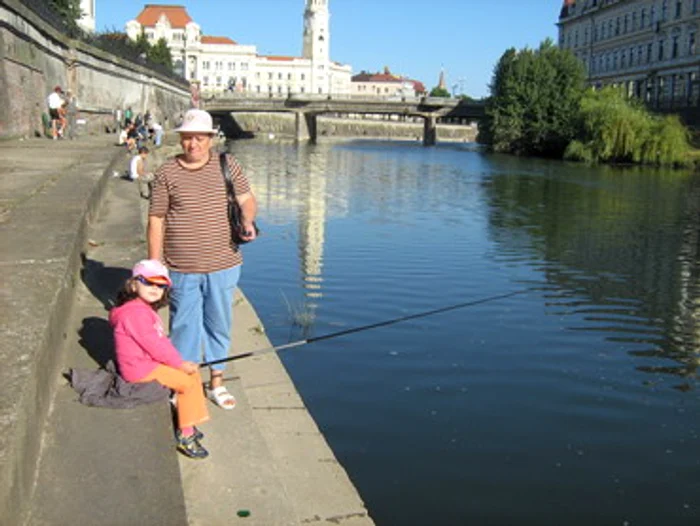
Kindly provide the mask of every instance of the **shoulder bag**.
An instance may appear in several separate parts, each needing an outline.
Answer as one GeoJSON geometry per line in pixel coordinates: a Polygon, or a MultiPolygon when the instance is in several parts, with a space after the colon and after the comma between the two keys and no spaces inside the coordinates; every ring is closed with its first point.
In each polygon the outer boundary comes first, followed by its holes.
{"type": "MultiPolygon", "coordinates": [[[[221,170],[226,185],[228,201],[228,216],[230,224],[231,236],[232,244],[239,245],[247,243],[250,241],[240,237],[243,230],[241,209],[235,198],[235,191],[232,179],[232,175],[227,162],[227,157],[226,153],[220,153],[219,158],[221,170]]],[[[253,225],[256,235],[259,234],[259,229],[254,221],[253,225]]]]}

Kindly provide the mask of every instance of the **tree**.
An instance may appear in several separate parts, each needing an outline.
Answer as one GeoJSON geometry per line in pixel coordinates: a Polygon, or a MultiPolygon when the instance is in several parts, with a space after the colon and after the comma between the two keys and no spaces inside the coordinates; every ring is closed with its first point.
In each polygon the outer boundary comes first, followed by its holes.
{"type": "Polygon", "coordinates": [[[151,46],[147,53],[149,60],[155,63],[163,65],[167,67],[169,71],[173,70],[172,56],[166,40],[164,38],[160,38],[155,45],[151,46]]]}
{"type": "Polygon", "coordinates": [[[663,165],[683,165],[689,162],[688,153],[690,149],[688,141],[688,132],[676,116],[661,117],[650,114],[637,99],[628,99],[622,88],[607,87],[600,90],[589,90],[582,99],[580,106],[580,127],[576,139],[570,143],[565,152],[565,158],[593,162],[639,163],[663,165]]]}
{"type": "Polygon", "coordinates": [[[450,94],[448,90],[445,88],[441,88],[443,87],[435,86],[431,91],[429,95],[431,97],[437,97],[450,98],[450,94]]]}
{"type": "Polygon", "coordinates": [[[137,52],[144,57],[144,58],[148,56],[151,49],[151,45],[148,40],[146,36],[145,31],[142,29],[141,33],[137,37],[133,45],[137,52]]]}
{"type": "Polygon", "coordinates": [[[490,95],[486,105],[486,119],[482,126],[479,140],[488,144],[496,151],[533,155],[560,157],[577,131],[578,106],[585,88],[585,72],[581,63],[571,52],[557,48],[551,40],[547,38],[536,51],[526,48],[520,51],[511,48],[504,53],[496,66],[490,87],[490,95]]]}
{"type": "Polygon", "coordinates": [[[78,27],[77,22],[83,15],[80,5],[80,0],[49,0],[49,2],[59,14],[69,30],[76,30],[78,27]]]}

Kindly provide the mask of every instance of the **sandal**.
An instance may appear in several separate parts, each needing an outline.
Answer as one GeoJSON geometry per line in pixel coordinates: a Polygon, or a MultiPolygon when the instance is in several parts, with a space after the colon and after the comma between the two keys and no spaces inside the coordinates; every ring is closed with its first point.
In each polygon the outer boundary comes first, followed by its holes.
{"type": "Polygon", "coordinates": [[[225,386],[220,386],[215,388],[208,391],[208,398],[214,403],[221,408],[227,410],[231,410],[236,406],[236,401],[233,395],[229,392],[225,386]]]}

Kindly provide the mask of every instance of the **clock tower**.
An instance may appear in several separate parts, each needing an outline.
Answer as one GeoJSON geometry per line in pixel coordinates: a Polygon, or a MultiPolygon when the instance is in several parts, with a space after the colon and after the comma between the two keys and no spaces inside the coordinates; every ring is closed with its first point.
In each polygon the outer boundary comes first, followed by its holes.
{"type": "Polygon", "coordinates": [[[329,49],[330,45],[328,0],[306,0],[306,7],[304,15],[303,49],[302,54],[303,58],[310,60],[312,64],[311,85],[312,93],[326,93],[330,92],[329,79],[329,49]]]}

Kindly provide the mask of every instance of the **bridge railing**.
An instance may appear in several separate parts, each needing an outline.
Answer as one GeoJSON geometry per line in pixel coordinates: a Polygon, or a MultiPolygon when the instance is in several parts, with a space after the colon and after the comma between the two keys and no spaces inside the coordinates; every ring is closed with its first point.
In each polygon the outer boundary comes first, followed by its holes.
{"type": "Polygon", "coordinates": [[[330,100],[335,101],[365,102],[369,103],[402,102],[413,104],[420,104],[444,106],[456,106],[461,102],[457,99],[450,99],[437,97],[415,96],[374,96],[340,93],[323,94],[295,93],[281,93],[234,92],[228,91],[220,92],[204,91],[201,96],[201,101],[250,100],[261,100],[318,102],[330,100]]]}

